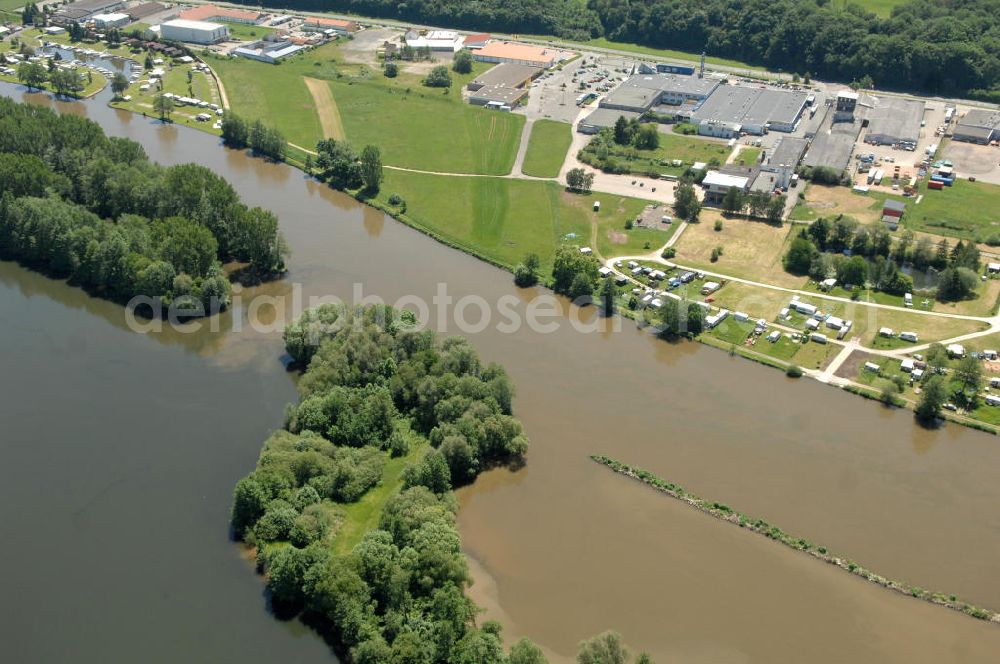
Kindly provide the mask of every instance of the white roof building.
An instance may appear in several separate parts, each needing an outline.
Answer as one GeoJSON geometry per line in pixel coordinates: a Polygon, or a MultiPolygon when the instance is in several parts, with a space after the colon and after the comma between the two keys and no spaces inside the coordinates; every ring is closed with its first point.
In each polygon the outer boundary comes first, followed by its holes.
{"type": "Polygon", "coordinates": [[[731,187],[735,187],[739,189],[743,189],[748,185],[749,178],[742,176],[725,174],[718,171],[709,171],[706,175],[702,183],[703,188],[720,188],[726,191],[731,187]]]}
{"type": "Polygon", "coordinates": [[[433,51],[447,51],[456,52],[464,47],[464,38],[457,33],[452,31],[437,30],[428,32],[423,34],[411,30],[405,34],[405,41],[407,45],[415,49],[424,48],[428,48],[433,51]]]}

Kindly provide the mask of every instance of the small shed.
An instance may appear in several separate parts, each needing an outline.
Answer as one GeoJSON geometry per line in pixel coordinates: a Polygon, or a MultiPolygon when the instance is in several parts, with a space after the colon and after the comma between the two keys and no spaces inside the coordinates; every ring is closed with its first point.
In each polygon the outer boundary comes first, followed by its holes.
{"type": "Polygon", "coordinates": [[[992,263],[988,263],[987,268],[988,272],[993,273],[1000,273],[1000,263],[994,262],[990,262],[992,263]]]}
{"type": "Polygon", "coordinates": [[[580,249],[580,253],[587,255],[591,255],[593,250],[589,247],[581,247],[580,249]]]}
{"type": "Polygon", "coordinates": [[[864,370],[876,373],[880,372],[881,368],[878,364],[871,362],[865,362],[864,366],[864,370]]]}
{"type": "Polygon", "coordinates": [[[601,266],[598,271],[600,276],[603,278],[610,276],[613,270],[605,266],[601,266]]]}
{"type": "Polygon", "coordinates": [[[814,331],[818,329],[820,325],[819,321],[811,318],[806,321],[805,326],[808,330],[814,331]]]}
{"type": "Polygon", "coordinates": [[[828,339],[826,335],[819,333],[814,333],[810,335],[810,340],[817,343],[824,344],[828,343],[828,339]]]}
{"type": "Polygon", "coordinates": [[[964,357],[965,353],[964,345],[959,344],[951,344],[946,347],[946,349],[950,357],[960,358],[964,357]]]}
{"type": "Polygon", "coordinates": [[[919,368],[915,368],[911,373],[912,378],[917,381],[921,380],[924,374],[924,369],[919,368]]]}
{"type": "Polygon", "coordinates": [[[593,202],[593,211],[598,212],[600,211],[601,204],[599,200],[593,202]]]}
{"type": "Polygon", "coordinates": [[[879,336],[887,338],[894,338],[894,333],[892,329],[887,327],[882,327],[879,331],[879,336]]]}
{"type": "Polygon", "coordinates": [[[905,203],[891,199],[886,199],[884,203],[882,212],[883,216],[888,216],[897,218],[897,219],[902,217],[905,211],[905,203]]]}
{"type": "Polygon", "coordinates": [[[828,291],[835,287],[837,282],[836,278],[829,278],[822,281],[820,285],[823,290],[828,291]]]}
{"type": "Polygon", "coordinates": [[[1000,396],[989,394],[984,397],[985,402],[989,405],[994,406],[1000,406],[1000,396]]]}
{"type": "Polygon", "coordinates": [[[904,372],[908,373],[912,372],[915,368],[914,361],[908,358],[901,361],[900,369],[904,372]]]}

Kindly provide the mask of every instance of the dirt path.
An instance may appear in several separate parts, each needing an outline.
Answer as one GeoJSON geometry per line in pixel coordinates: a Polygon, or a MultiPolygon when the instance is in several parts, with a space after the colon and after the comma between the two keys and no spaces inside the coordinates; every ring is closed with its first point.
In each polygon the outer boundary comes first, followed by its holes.
{"type": "Polygon", "coordinates": [[[528,118],[526,121],[522,130],[519,147],[512,170],[512,175],[523,175],[523,163],[525,158],[529,143],[533,125],[535,121],[533,118],[528,118]]]}
{"type": "Polygon", "coordinates": [[[329,86],[325,81],[308,77],[302,77],[315,103],[324,138],[333,138],[337,140],[345,140],[346,136],[337,105],[329,86]]]}

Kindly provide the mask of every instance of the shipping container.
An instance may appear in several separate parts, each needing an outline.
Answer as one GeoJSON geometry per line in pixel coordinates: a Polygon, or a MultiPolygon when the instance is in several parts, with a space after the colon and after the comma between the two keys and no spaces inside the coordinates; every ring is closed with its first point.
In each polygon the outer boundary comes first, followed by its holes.
{"type": "Polygon", "coordinates": [[[942,190],[944,186],[942,182],[938,181],[933,181],[928,182],[928,189],[938,190],[942,190]]]}

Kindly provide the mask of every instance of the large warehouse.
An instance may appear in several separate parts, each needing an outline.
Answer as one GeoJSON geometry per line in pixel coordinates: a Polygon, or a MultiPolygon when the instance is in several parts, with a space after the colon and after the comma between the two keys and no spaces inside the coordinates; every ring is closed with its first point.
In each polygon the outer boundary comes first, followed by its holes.
{"type": "Polygon", "coordinates": [[[658,105],[668,105],[673,106],[691,104],[693,111],[714,93],[719,86],[718,80],[660,74],[635,75],[623,82],[604,99],[600,103],[600,107],[642,113],[658,105]]]}
{"type": "Polygon", "coordinates": [[[806,106],[806,101],[809,95],[805,92],[765,88],[755,88],[740,86],[719,86],[692,116],[692,122],[707,129],[722,123],[726,125],[740,125],[743,132],[760,135],[769,130],[787,132],[793,132],[806,106]]]}
{"type": "Polygon", "coordinates": [[[561,52],[532,45],[509,42],[491,41],[482,48],[473,52],[473,58],[478,61],[486,62],[519,64],[546,69],[553,66],[561,52]]]}
{"type": "Polygon", "coordinates": [[[213,44],[226,40],[228,36],[228,27],[221,24],[180,19],[164,22],[160,27],[160,38],[167,40],[199,44],[213,44]]]}
{"type": "Polygon", "coordinates": [[[919,139],[925,106],[924,102],[896,97],[875,97],[872,102],[872,106],[867,112],[868,130],[864,139],[866,143],[877,145],[899,145],[915,147],[919,139]]]}
{"type": "Polygon", "coordinates": [[[958,122],[953,132],[953,140],[983,144],[988,144],[992,141],[1000,139],[1000,111],[981,109],[971,109],[958,122]]]}

